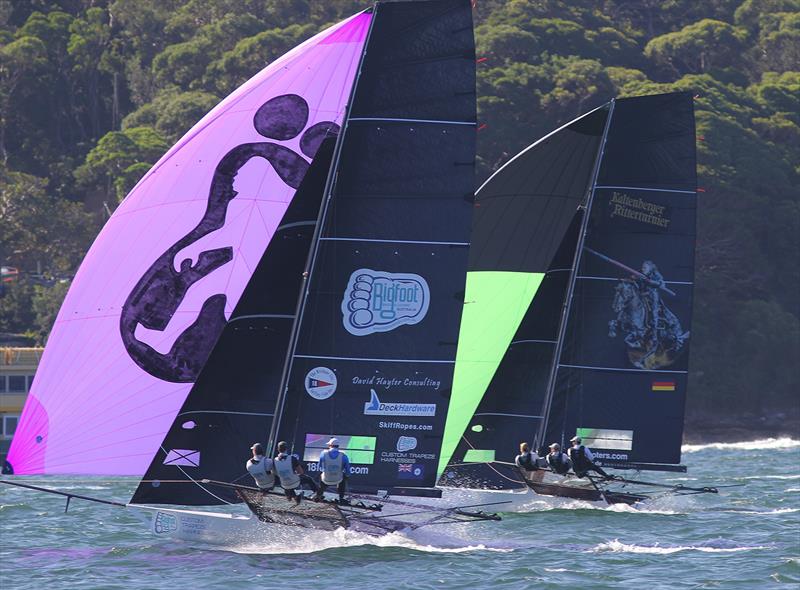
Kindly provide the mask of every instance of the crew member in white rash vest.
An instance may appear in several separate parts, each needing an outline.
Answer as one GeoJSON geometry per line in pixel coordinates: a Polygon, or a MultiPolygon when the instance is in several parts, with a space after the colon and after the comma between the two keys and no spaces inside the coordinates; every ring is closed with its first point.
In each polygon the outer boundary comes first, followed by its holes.
{"type": "Polygon", "coordinates": [[[320,486],[315,499],[321,499],[328,486],[337,486],[340,503],[346,503],[345,495],[346,491],[346,483],[350,473],[350,464],[349,459],[345,453],[339,450],[339,443],[338,439],[334,437],[327,442],[328,449],[322,452],[319,459],[320,477],[320,486]]]}
{"type": "Polygon", "coordinates": [[[586,476],[589,471],[593,471],[608,479],[609,475],[599,466],[594,463],[594,458],[590,450],[583,445],[580,437],[575,436],[569,441],[573,444],[569,451],[569,456],[573,466],[573,470],[577,477],[581,478],[586,476]]]}
{"type": "Polygon", "coordinates": [[[305,474],[302,466],[297,456],[289,453],[287,442],[280,441],[277,448],[278,454],[274,460],[274,468],[280,482],[280,484],[289,500],[293,500],[298,504],[301,502],[302,494],[297,495],[296,490],[300,487],[301,483],[307,484],[316,493],[317,487],[314,481],[305,474]]]}
{"type": "Polygon", "coordinates": [[[264,446],[260,443],[256,443],[251,446],[252,456],[246,463],[246,468],[255,481],[259,489],[266,492],[272,489],[275,485],[275,477],[273,460],[265,457],[264,446]]]}

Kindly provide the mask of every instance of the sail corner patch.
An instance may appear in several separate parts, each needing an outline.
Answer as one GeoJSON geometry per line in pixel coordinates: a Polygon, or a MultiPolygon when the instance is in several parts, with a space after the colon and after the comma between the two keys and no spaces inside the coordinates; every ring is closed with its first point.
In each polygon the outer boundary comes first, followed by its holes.
{"type": "Polygon", "coordinates": [[[417,324],[426,316],[430,302],[430,290],[427,282],[421,275],[406,273],[392,273],[362,268],[353,271],[349,279],[341,304],[344,328],[352,335],[362,336],[380,332],[388,332],[400,326],[417,324]]]}

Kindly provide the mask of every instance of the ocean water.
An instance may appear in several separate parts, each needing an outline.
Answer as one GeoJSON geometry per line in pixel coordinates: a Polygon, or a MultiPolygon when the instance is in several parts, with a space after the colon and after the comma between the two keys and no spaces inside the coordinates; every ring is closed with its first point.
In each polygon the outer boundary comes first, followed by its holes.
{"type": "MultiPolygon", "coordinates": [[[[245,540],[230,547],[213,547],[156,538],[142,521],[125,509],[74,500],[65,515],[63,498],[0,485],[0,589],[169,589],[184,588],[411,589],[631,588],[651,590],[660,588],[723,589],[800,588],[800,440],[772,439],[750,442],[684,446],[684,463],[690,468],[687,474],[646,474],[647,479],[696,485],[732,485],[717,495],[665,497],[636,508],[624,506],[605,507],[557,498],[532,501],[529,513],[505,515],[503,522],[487,522],[423,529],[407,535],[393,534],[375,538],[346,531],[314,533],[299,529],[281,538],[255,543],[245,540]]],[[[126,502],[135,486],[135,479],[32,477],[21,481],[126,502]]]]}

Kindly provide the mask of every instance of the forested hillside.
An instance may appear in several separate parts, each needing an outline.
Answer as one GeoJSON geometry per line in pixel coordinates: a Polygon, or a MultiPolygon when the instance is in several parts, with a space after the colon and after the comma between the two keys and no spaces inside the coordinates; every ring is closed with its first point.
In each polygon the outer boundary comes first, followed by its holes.
{"type": "MultiPolygon", "coordinates": [[[[696,95],[700,184],[695,308],[691,366],[691,415],[695,421],[731,417],[750,423],[767,414],[797,416],[800,381],[800,32],[800,0],[477,0],[476,9],[479,85],[479,181],[536,138],[611,98],[686,89],[696,95]]],[[[96,233],[119,201],[161,154],[223,97],[285,51],[330,24],[369,5],[356,0],[4,0],[0,2],[0,265],[20,270],[0,286],[0,333],[25,334],[35,342],[44,342],[72,276],[96,233]]]]}

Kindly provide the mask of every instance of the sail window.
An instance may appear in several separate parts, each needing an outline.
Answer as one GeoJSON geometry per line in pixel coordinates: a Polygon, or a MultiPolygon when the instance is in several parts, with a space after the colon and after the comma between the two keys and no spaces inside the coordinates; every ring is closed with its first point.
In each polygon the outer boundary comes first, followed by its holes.
{"type": "Polygon", "coordinates": [[[346,453],[349,459],[352,464],[373,464],[376,445],[376,437],[352,435],[330,434],[310,434],[306,434],[303,460],[307,462],[315,462],[319,461],[320,454],[327,449],[327,441],[331,438],[335,438],[339,439],[340,450],[346,453]]]}
{"type": "Polygon", "coordinates": [[[175,449],[171,449],[162,463],[165,465],[170,465],[184,467],[200,467],[200,450],[175,449]]]}
{"type": "Polygon", "coordinates": [[[464,463],[483,463],[494,462],[496,450],[468,449],[464,458],[464,463]]]}
{"type": "Polygon", "coordinates": [[[581,438],[583,443],[586,447],[602,449],[627,450],[632,450],[633,446],[633,431],[623,430],[600,429],[588,428],[578,428],[575,435],[581,438]]]}

